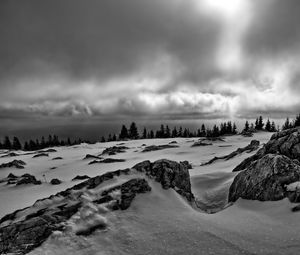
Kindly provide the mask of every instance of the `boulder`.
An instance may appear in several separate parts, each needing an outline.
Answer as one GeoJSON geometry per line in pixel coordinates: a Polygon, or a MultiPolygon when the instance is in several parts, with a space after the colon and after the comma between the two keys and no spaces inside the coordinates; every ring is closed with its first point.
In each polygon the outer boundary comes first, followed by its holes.
{"type": "Polygon", "coordinates": [[[87,175],[78,175],[72,179],[72,181],[81,180],[89,179],[90,177],[87,175]]]}
{"type": "Polygon", "coordinates": [[[58,185],[61,184],[62,181],[56,178],[55,178],[51,180],[50,183],[50,184],[54,185],[58,185]]]}
{"type": "Polygon", "coordinates": [[[64,158],[60,157],[55,157],[51,160],[62,160],[64,158]]]}
{"type": "Polygon", "coordinates": [[[146,146],[143,150],[142,152],[147,152],[160,150],[172,148],[176,148],[180,146],[170,144],[166,144],[164,145],[154,145],[146,146]]]}
{"type": "Polygon", "coordinates": [[[152,163],[149,161],[145,161],[138,164],[132,167],[138,171],[144,172],[149,176],[154,178],[157,182],[161,183],[162,187],[165,189],[173,188],[176,192],[185,197],[188,201],[192,201],[194,198],[191,189],[190,177],[187,165],[185,164],[177,163],[177,162],[165,159],[161,159],[163,160],[158,160],[152,163]]]}
{"type": "Polygon", "coordinates": [[[108,158],[107,158],[106,158],[102,160],[94,160],[88,163],[89,165],[93,164],[102,163],[112,163],[121,162],[125,162],[125,159],[108,158]]]}
{"type": "Polygon", "coordinates": [[[36,179],[35,176],[31,175],[27,173],[27,174],[22,175],[18,180],[16,183],[16,185],[29,184],[40,185],[41,183],[41,181],[36,179]]]}
{"type": "Polygon", "coordinates": [[[40,153],[35,155],[34,154],[33,158],[42,157],[46,157],[50,156],[46,153],[40,153]]]}
{"type": "Polygon", "coordinates": [[[0,167],[1,168],[9,168],[14,167],[19,169],[23,169],[26,164],[24,161],[20,160],[13,160],[13,161],[6,163],[1,164],[0,167]]]}
{"type": "Polygon", "coordinates": [[[283,155],[273,154],[268,154],[257,160],[252,162],[245,170],[240,172],[235,178],[229,190],[229,202],[235,202],[239,198],[264,201],[273,201],[282,199],[288,196],[293,203],[297,199],[292,195],[297,191],[288,191],[286,186],[300,180],[300,166],[291,159],[283,155]]]}
{"type": "Polygon", "coordinates": [[[111,155],[116,155],[118,153],[122,153],[126,151],[128,149],[130,149],[128,147],[124,146],[112,146],[114,147],[109,147],[104,150],[103,151],[101,155],[106,155],[104,154],[111,155]]]}

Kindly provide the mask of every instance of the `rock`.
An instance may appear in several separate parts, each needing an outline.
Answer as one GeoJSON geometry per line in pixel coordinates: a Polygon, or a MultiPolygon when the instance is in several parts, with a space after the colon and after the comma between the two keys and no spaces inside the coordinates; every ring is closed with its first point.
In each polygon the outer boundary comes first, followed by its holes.
{"type": "Polygon", "coordinates": [[[86,159],[101,159],[101,157],[89,154],[85,154],[87,155],[84,157],[84,161],[86,159]]]}
{"type": "Polygon", "coordinates": [[[292,200],[292,192],[286,190],[286,185],[300,180],[300,166],[289,158],[283,155],[269,154],[251,163],[245,170],[240,172],[235,178],[229,190],[229,202],[235,202],[239,198],[264,201],[273,201],[282,199],[288,197],[292,200]]]}
{"type": "Polygon", "coordinates": [[[170,142],[168,143],[170,144],[177,144],[177,141],[172,141],[170,142]]]}
{"type": "Polygon", "coordinates": [[[125,146],[112,146],[114,147],[109,147],[104,150],[103,151],[101,155],[106,155],[104,154],[111,155],[116,155],[117,153],[121,153],[126,152],[127,148],[128,150],[129,148],[125,146]]]}
{"type": "Polygon", "coordinates": [[[41,183],[41,181],[36,179],[35,176],[29,174],[25,174],[21,176],[18,180],[16,184],[16,185],[29,184],[40,185],[41,183]]]}
{"type": "Polygon", "coordinates": [[[179,163],[182,164],[186,166],[188,170],[189,169],[192,169],[192,165],[187,161],[183,161],[179,163]]]}
{"type": "Polygon", "coordinates": [[[8,173],[10,174],[6,177],[9,179],[16,179],[19,178],[15,175],[11,173],[8,173]]]}
{"type": "Polygon", "coordinates": [[[136,171],[145,172],[149,176],[154,178],[157,182],[161,183],[162,187],[165,189],[173,188],[175,191],[184,197],[189,201],[193,201],[194,197],[191,190],[190,175],[186,164],[177,163],[177,162],[164,159],[158,160],[153,163],[149,161],[145,161],[138,164],[133,167],[136,171]]]}
{"type": "Polygon", "coordinates": [[[142,152],[147,152],[160,150],[172,148],[176,148],[180,146],[175,145],[167,144],[165,145],[154,145],[146,146],[142,152]]]}
{"type": "Polygon", "coordinates": [[[9,153],[2,156],[1,157],[1,158],[6,157],[14,157],[19,156],[19,154],[12,152],[9,153]]]}
{"type": "Polygon", "coordinates": [[[253,137],[253,132],[251,131],[247,131],[243,130],[241,133],[242,136],[247,137],[253,137]]]}
{"type": "MultiPolygon", "coordinates": [[[[64,223],[77,212],[84,208],[87,194],[91,194],[90,190],[94,189],[92,192],[98,199],[87,203],[101,204],[105,207],[111,210],[124,210],[128,209],[137,194],[151,191],[151,188],[145,179],[141,178],[133,178],[121,184],[112,187],[109,184],[109,189],[96,188],[104,182],[112,179],[121,175],[127,175],[131,172],[135,175],[137,170],[160,182],[165,189],[172,188],[190,201],[194,198],[191,192],[191,186],[189,177],[189,173],[185,164],[181,164],[173,161],[165,160],[159,160],[152,163],[149,161],[142,162],[133,167],[136,169],[124,169],[106,173],[102,175],[91,178],[55,195],[37,201],[31,206],[4,216],[0,221],[0,254],[24,254],[29,252],[41,244],[55,231],[64,231],[64,223]]],[[[98,228],[103,228],[104,224],[92,224],[86,228],[75,233],[89,235],[98,228]]],[[[31,176],[27,174],[22,176],[23,178],[31,176]]]]}
{"type": "Polygon", "coordinates": [[[38,151],[38,153],[46,153],[57,152],[57,150],[50,148],[51,149],[43,150],[38,151]]]}
{"type": "Polygon", "coordinates": [[[265,155],[270,154],[275,154],[284,155],[292,159],[300,160],[300,133],[299,128],[294,128],[292,129],[286,130],[273,134],[271,138],[256,154],[251,157],[246,159],[237,166],[233,171],[239,171],[243,170],[252,162],[261,158],[265,155]]]}
{"type": "Polygon", "coordinates": [[[300,211],[300,204],[296,206],[291,209],[293,211],[291,212],[296,212],[300,211]]]}
{"type": "Polygon", "coordinates": [[[1,164],[0,167],[1,168],[9,168],[14,167],[19,169],[23,169],[26,164],[24,161],[20,160],[13,160],[13,161],[6,163],[1,164]]]}
{"type": "Polygon", "coordinates": [[[201,141],[199,141],[195,142],[195,143],[190,146],[192,147],[205,146],[209,146],[213,144],[211,143],[209,143],[201,141]]]}
{"type": "Polygon", "coordinates": [[[245,152],[249,153],[253,151],[258,149],[260,144],[260,142],[256,140],[252,140],[249,145],[246,146],[242,148],[239,148],[231,153],[227,155],[219,157],[215,157],[211,159],[211,160],[207,162],[202,164],[203,165],[207,165],[211,164],[216,161],[219,160],[227,160],[232,159],[232,158],[245,152]]]}
{"type": "Polygon", "coordinates": [[[125,159],[121,159],[109,158],[105,158],[107,159],[100,160],[96,160],[89,162],[89,165],[99,163],[112,163],[121,162],[125,162],[125,159]]]}
{"type": "Polygon", "coordinates": [[[62,181],[56,178],[55,178],[51,180],[50,183],[50,184],[54,185],[58,185],[61,184],[62,181]]]}
{"type": "Polygon", "coordinates": [[[72,179],[72,181],[81,180],[89,179],[90,177],[87,175],[78,175],[72,179]]]}
{"type": "Polygon", "coordinates": [[[33,158],[42,157],[46,157],[50,156],[46,153],[40,153],[35,155],[34,154],[33,158]]]}
{"type": "Polygon", "coordinates": [[[64,158],[60,157],[55,157],[51,160],[62,160],[64,158]]]}

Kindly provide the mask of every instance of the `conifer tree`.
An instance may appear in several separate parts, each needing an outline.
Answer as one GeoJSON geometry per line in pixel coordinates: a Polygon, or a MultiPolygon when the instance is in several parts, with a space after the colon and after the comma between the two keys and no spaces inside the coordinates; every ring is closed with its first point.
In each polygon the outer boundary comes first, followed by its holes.
{"type": "Polygon", "coordinates": [[[18,138],[17,137],[13,137],[13,141],[12,148],[14,150],[21,150],[22,147],[20,142],[18,138]]]}

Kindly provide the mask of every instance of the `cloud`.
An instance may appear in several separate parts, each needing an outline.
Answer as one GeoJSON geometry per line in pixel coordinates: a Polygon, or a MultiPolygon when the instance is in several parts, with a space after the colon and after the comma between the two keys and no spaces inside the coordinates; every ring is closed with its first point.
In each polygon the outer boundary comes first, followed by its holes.
{"type": "Polygon", "coordinates": [[[128,0],[124,1],[96,0],[81,1],[77,0],[55,0],[43,2],[38,0],[18,1],[2,0],[0,4],[0,104],[2,115],[16,118],[21,115],[32,116],[57,116],[69,118],[84,116],[88,118],[113,116],[115,118],[125,118],[151,116],[171,118],[185,118],[244,117],[259,112],[274,114],[294,111],[300,109],[297,98],[300,94],[299,85],[299,47],[300,33],[298,27],[300,6],[297,0],[253,0],[233,0],[225,5],[217,0],[196,0],[192,1],[176,0],[128,0]]]}

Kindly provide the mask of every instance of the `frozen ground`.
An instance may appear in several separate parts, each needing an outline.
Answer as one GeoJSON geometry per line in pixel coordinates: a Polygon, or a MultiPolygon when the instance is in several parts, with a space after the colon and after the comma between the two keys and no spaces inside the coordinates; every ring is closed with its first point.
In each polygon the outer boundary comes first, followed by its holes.
{"type": "MultiPolygon", "coordinates": [[[[300,214],[292,213],[290,209],[293,205],[286,200],[275,202],[264,202],[240,200],[232,206],[214,214],[208,214],[194,209],[176,193],[172,190],[162,190],[159,184],[149,180],[152,189],[150,193],[138,195],[128,210],[107,213],[103,210],[97,211],[97,221],[101,221],[108,226],[105,230],[99,230],[87,237],[76,236],[72,231],[54,233],[45,243],[29,254],[159,254],[296,254],[300,249],[300,237],[298,233],[300,228],[300,214]]],[[[227,203],[228,189],[236,173],[231,172],[233,168],[245,158],[255,153],[245,153],[227,161],[220,160],[210,165],[200,166],[215,156],[226,155],[240,147],[246,146],[252,139],[256,139],[263,143],[268,142],[271,133],[258,133],[250,139],[240,136],[229,136],[225,138],[225,142],[213,142],[213,146],[195,147],[190,147],[196,138],[163,139],[128,141],[124,145],[130,148],[124,153],[106,157],[126,159],[126,162],[87,165],[90,160],[82,160],[86,154],[98,155],[106,148],[121,142],[100,143],[92,145],[82,144],[78,146],[55,148],[57,152],[49,153],[49,157],[32,158],[33,155],[26,155],[10,158],[0,158],[0,164],[16,159],[21,159],[27,163],[25,169],[0,169],[0,178],[4,178],[10,173],[17,175],[28,173],[35,175],[39,179],[44,180],[43,174],[48,181],[54,177],[63,180],[62,184],[55,186],[45,183],[41,185],[33,185],[9,186],[4,183],[0,183],[0,218],[8,213],[32,204],[38,199],[46,197],[79,183],[70,180],[77,175],[88,175],[92,177],[110,171],[130,167],[143,160],[154,160],[164,158],[179,161],[187,160],[194,166],[190,171],[192,186],[192,190],[196,197],[198,206],[207,212],[213,212],[227,203]],[[172,141],[177,141],[179,147],[150,152],[142,153],[143,145],[156,145],[167,144],[172,141]],[[51,160],[55,157],[62,157],[62,160],[51,160]]],[[[67,224],[71,226],[77,225],[79,215],[74,215],[67,224]]],[[[90,213],[80,212],[86,216],[90,213]]]]}

